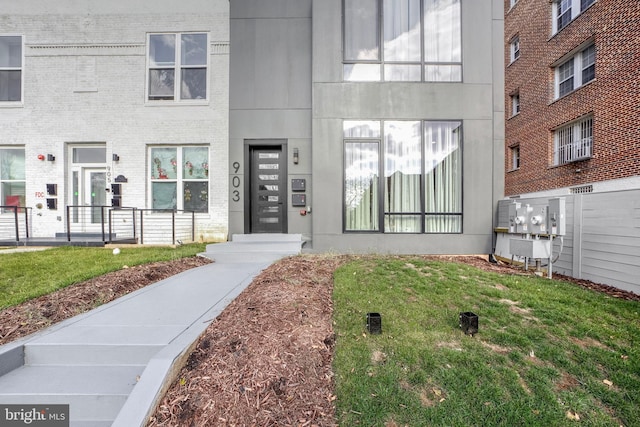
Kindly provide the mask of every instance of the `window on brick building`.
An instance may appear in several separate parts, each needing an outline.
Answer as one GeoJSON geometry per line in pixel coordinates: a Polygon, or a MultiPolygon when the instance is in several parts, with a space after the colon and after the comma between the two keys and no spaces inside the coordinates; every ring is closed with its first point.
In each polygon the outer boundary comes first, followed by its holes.
{"type": "Polygon", "coordinates": [[[343,69],[343,77],[345,81],[402,81],[457,82],[462,81],[461,24],[460,0],[344,0],[343,69]]]}
{"type": "Polygon", "coordinates": [[[511,153],[511,170],[516,170],[520,168],[520,147],[519,145],[517,146],[511,147],[510,151],[511,153]]]}
{"type": "Polygon", "coordinates": [[[517,115],[520,111],[520,97],[519,93],[516,93],[510,96],[511,104],[511,116],[513,116],[517,115]]]}
{"type": "Polygon", "coordinates": [[[595,0],[553,0],[552,10],[553,22],[553,34],[563,29],[566,26],[581,13],[594,3],[595,3],[595,0]]]}
{"type": "Polygon", "coordinates": [[[207,147],[194,146],[168,147],[150,147],[150,160],[149,164],[151,180],[151,205],[153,209],[185,210],[208,213],[209,187],[209,164],[207,147]]]}
{"type": "Polygon", "coordinates": [[[554,165],[560,165],[590,158],[592,154],[593,146],[593,116],[588,116],[554,130],[554,165]]]}
{"type": "Polygon", "coordinates": [[[516,6],[514,5],[519,1],[517,0],[510,0],[510,7],[516,6]]]}
{"type": "Polygon", "coordinates": [[[25,152],[24,148],[16,148],[2,147],[0,150],[0,205],[5,206],[25,206],[25,152]]]}
{"type": "Polygon", "coordinates": [[[595,79],[595,62],[596,50],[593,44],[579,51],[561,64],[555,68],[555,97],[556,99],[566,95],[576,89],[595,79]]]}
{"type": "Polygon", "coordinates": [[[152,101],[207,101],[208,61],[208,35],[204,33],[166,33],[164,34],[150,34],[148,38],[148,47],[147,100],[152,101]]]}
{"type": "Polygon", "coordinates": [[[23,59],[22,36],[12,35],[0,35],[0,103],[14,103],[22,101],[22,77],[23,59]]]}
{"type": "Polygon", "coordinates": [[[520,54],[520,45],[519,36],[516,36],[511,40],[510,45],[510,61],[513,62],[519,58],[520,54]]]}

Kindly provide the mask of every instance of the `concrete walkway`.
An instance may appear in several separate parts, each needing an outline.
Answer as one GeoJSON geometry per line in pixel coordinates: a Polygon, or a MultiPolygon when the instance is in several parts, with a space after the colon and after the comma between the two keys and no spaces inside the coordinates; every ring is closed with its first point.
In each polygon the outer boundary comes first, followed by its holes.
{"type": "Polygon", "coordinates": [[[114,426],[131,427],[144,425],[151,409],[162,396],[172,374],[188,356],[198,337],[226,306],[247,287],[258,273],[280,258],[301,253],[301,235],[270,235],[235,235],[232,242],[207,246],[206,256],[213,259],[215,263],[193,269],[146,287],[89,312],[67,320],[44,331],[0,347],[0,404],[70,404],[70,425],[74,427],[114,426]]]}

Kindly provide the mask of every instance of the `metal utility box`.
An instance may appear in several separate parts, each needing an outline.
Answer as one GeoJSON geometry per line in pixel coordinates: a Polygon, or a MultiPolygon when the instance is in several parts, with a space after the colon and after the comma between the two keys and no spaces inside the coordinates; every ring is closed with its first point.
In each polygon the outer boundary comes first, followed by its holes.
{"type": "Polygon", "coordinates": [[[57,184],[46,184],[47,195],[52,196],[57,196],[57,184]]]}
{"type": "Polygon", "coordinates": [[[518,202],[513,201],[509,206],[509,233],[516,233],[517,227],[516,221],[518,208],[519,210],[521,206],[522,205],[518,202]]]}
{"type": "Polygon", "coordinates": [[[292,179],[291,181],[291,185],[292,191],[305,191],[306,189],[306,180],[304,179],[292,179]]]}
{"type": "Polygon", "coordinates": [[[564,236],[566,232],[566,208],[565,203],[566,203],[564,198],[554,198],[549,200],[548,213],[548,217],[547,221],[549,230],[549,234],[564,236]]]}
{"type": "Polygon", "coordinates": [[[533,209],[527,204],[517,209],[515,221],[516,225],[516,232],[523,234],[531,234],[530,227],[530,215],[533,209]]]}
{"type": "Polygon", "coordinates": [[[551,258],[551,244],[550,240],[518,239],[510,239],[510,245],[509,250],[512,255],[515,255],[530,258],[551,258]]]}
{"type": "Polygon", "coordinates": [[[532,208],[529,214],[529,233],[536,235],[543,234],[547,234],[548,230],[547,225],[547,206],[538,207],[532,208]]]}
{"type": "Polygon", "coordinates": [[[302,207],[306,206],[306,195],[304,194],[292,194],[292,206],[297,207],[302,207]]]}

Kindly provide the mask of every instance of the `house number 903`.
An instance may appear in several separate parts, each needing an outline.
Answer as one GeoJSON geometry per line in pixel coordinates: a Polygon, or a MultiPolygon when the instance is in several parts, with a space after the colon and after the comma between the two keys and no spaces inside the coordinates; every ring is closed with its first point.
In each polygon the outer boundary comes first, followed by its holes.
{"type": "MultiPolygon", "coordinates": [[[[235,203],[240,201],[240,194],[239,190],[237,190],[240,186],[241,185],[241,181],[240,176],[236,175],[232,176],[232,187],[235,189],[231,192],[233,196],[232,199],[235,203]]],[[[240,168],[240,163],[235,161],[232,165],[235,175],[239,172],[240,168]]]]}

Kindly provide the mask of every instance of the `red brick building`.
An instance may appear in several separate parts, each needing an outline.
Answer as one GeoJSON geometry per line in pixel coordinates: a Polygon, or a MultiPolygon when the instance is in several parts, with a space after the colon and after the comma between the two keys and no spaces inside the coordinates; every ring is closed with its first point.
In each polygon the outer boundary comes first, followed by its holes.
{"type": "Polygon", "coordinates": [[[635,0],[505,0],[505,105],[506,109],[505,150],[505,196],[530,194],[558,194],[640,188],[640,2],[635,0]]]}

